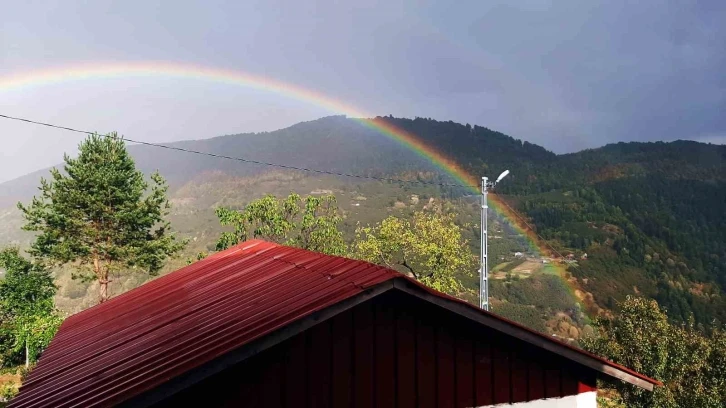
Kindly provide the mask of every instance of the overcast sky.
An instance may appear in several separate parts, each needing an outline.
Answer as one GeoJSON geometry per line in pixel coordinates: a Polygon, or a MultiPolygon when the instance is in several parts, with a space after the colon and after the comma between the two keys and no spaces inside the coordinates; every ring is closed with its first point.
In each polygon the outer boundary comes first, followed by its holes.
{"type": "MultiPolygon", "coordinates": [[[[410,117],[420,116],[481,125],[536,143],[556,152],[569,152],[613,142],[687,139],[726,144],[726,1],[703,1],[482,1],[241,1],[62,1],[3,1],[0,14],[0,77],[79,64],[163,61],[229,69],[265,76],[319,92],[374,114],[410,117]]],[[[0,113],[102,132],[116,130],[134,140],[157,141],[204,138],[224,134],[275,129],[335,113],[315,105],[278,94],[206,81],[157,76],[83,80],[0,91],[0,113]]],[[[0,182],[60,162],[63,151],[74,152],[80,135],[0,119],[0,182]]]]}

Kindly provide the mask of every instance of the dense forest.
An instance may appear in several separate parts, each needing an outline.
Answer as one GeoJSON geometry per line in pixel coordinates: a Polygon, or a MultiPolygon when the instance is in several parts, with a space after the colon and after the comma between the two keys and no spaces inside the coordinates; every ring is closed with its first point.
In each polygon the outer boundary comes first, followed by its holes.
{"type": "Polygon", "coordinates": [[[687,141],[644,143],[620,143],[571,154],[557,156],[539,147],[481,127],[422,119],[390,119],[397,125],[422,137],[459,161],[470,173],[494,175],[507,168],[513,174],[497,188],[503,197],[529,218],[541,236],[562,249],[588,254],[588,259],[569,269],[594,296],[600,307],[611,308],[629,294],[643,294],[657,299],[673,319],[686,321],[692,316],[701,325],[726,320],[726,222],[726,147],[687,141]]]}

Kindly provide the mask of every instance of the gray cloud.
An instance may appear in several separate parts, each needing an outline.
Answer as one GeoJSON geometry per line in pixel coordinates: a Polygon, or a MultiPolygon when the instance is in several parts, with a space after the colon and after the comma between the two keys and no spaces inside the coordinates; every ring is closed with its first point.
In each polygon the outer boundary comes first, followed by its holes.
{"type": "MultiPolygon", "coordinates": [[[[4,8],[0,20],[0,75],[82,62],[163,60],[240,70],[300,85],[378,114],[430,117],[484,125],[562,153],[624,140],[674,140],[680,138],[723,143],[726,132],[726,55],[722,50],[726,40],[726,3],[719,1],[685,2],[639,1],[523,1],[395,2],[376,0],[353,5],[330,1],[212,1],[195,3],[138,1],[81,1],[15,2],[4,8]]],[[[0,112],[103,131],[115,129],[138,139],[161,141],[197,138],[243,131],[269,130],[332,113],[324,108],[269,93],[207,82],[162,78],[97,79],[0,92],[0,112]]],[[[62,151],[73,151],[79,139],[75,135],[0,121],[0,135],[4,148],[0,155],[0,181],[58,162],[62,151]]]]}

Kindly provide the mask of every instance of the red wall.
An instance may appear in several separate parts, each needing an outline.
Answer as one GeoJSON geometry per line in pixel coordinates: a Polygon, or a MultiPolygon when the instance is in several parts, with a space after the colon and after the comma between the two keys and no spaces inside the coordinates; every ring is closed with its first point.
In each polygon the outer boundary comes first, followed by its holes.
{"type": "Polygon", "coordinates": [[[595,374],[546,351],[534,348],[516,339],[482,328],[463,318],[401,293],[389,293],[338,315],[234,367],[205,380],[163,402],[157,407],[200,406],[205,408],[226,406],[295,407],[468,407],[571,395],[595,389],[595,374]]]}

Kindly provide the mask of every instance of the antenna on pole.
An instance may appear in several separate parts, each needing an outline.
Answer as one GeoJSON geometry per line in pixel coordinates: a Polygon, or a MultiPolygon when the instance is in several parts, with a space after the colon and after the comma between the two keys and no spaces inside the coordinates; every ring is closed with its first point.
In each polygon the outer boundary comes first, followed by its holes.
{"type": "Polygon", "coordinates": [[[480,228],[481,232],[480,259],[480,291],[479,296],[480,304],[480,308],[489,311],[489,298],[488,275],[488,198],[488,189],[492,188],[509,174],[509,170],[504,170],[493,183],[488,181],[488,177],[482,177],[481,192],[482,192],[481,201],[481,219],[480,228]]]}
{"type": "Polygon", "coordinates": [[[487,197],[488,177],[482,177],[482,181],[481,212],[481,219],[480,228],[481,232],[480,259],[481,264],[480,267],[480,308],[489,311],[488,275],[488,261],[487,263],[488,250],[487,243],[488,239],[487,212],[488,208],[487,197]]]}

